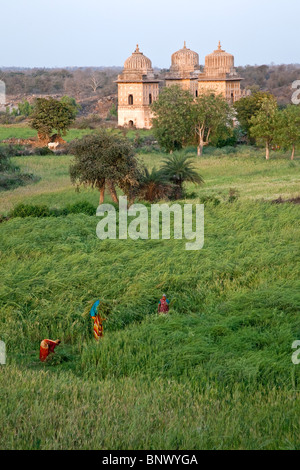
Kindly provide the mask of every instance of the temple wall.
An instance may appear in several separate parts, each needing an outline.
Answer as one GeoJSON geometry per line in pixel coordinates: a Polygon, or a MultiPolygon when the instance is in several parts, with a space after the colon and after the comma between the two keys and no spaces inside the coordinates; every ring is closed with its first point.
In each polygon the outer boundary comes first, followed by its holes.
{"type": "Polygon", "coordinates": [[[130,127],[135,126],[136,128],[143,129],[143,128],[150,129],[151,127],[151,119],[153,115],[149,106],[145,107],[131,106],[132,107],[126,106],[124,107],[120,106],[118,108],[118,125],[124,127],[130,127]]]}
{"type": "Polygon", "coordinates": [[[201,92],[212,91],[217,94],[221,94],[222,96],[226,97],[226,82],[224,81],[199,81],[198,84],[198,93],[200,96],[201,92]]]}

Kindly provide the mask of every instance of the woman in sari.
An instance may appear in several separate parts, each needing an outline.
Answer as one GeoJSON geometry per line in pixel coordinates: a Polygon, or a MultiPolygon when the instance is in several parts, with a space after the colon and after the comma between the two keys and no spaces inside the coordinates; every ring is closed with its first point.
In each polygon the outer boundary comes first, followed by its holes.
{"type": "Polygon", "coordinates": [[[45,362],[50,353],[53,353],[54,355],[54,350],[56,346],[57,346],[62,342],[58,339],[54,341],[49,339],[45,339],[41,342],[40,347],[40,360],[43,362],[45,362]]]}
{"type": "Polygon", "coordinates": [[[168,313],[169,310],[169,306],[170,302],[167,298],[165,294],[164,293],[158,304],[158,311],[159,315],[161,313],[165,314],[168,313]]]}
{"type": "Polygon", "coordinates": [[[104,336],[103,335],[103,323],[106,319],[107,318],[102,318],[99,312],[99,310],[100,300],[97,300],[93,305],[90,311],[90,315],[92,318],[94,322],[93,329],[94,338],[98,341],[100,337],[104,336]]]}

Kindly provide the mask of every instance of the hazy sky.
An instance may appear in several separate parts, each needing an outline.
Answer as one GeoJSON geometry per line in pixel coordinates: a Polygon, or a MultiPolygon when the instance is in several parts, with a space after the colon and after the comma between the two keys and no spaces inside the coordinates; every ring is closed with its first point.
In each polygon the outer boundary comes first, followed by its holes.
{"type": "Polygon", "coordinates": [[[171,54],[182,47],[185,39],[188,47],[198,52],[202,65],[205,55],[216,49],[219,38],[225,50],[235,55],[235,65],[282,63],[300,63],[300,0],[125,0],[0,0],[0,66],[46,67],[81,66],[122,66],[125,59],[134,51],[137,41],[142,52],[152,60],[153,66],[169,68],[171,54]]]}

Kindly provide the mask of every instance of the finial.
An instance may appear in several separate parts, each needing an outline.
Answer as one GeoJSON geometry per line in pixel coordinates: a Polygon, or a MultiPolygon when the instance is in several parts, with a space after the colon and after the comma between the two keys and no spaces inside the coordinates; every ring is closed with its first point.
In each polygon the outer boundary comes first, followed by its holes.
{"type": "Polygon", "coordinates": [[[139,45],[137,43],[135,52],[139,52],[139,45]]]}
{"type": "Polygon", "coordinates": [[[184,41],[184,48],[186,48],[186,41],[184,41]]]}
{"type": "Polygon", "coordinates": [[[221,44],[220,39],[218,45],[218,50],[221,50],[221,44]]]}

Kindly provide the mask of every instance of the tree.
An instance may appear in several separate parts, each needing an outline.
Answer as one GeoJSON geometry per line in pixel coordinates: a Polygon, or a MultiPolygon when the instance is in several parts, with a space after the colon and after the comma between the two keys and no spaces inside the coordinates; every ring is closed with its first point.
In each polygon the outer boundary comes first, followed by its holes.
{"type": "Polygon", "coordinates": [[[190,141],[192,137],[192,131],[191,110],[193,98],[190,92],[183,90],[178,86],[171,86],[163,89],[159,96],[158,100],[152,104],[152,109],[154,113],[154,117],[152,120],[153,132],[161,147],[162,147],[168,152],[180,149],[190,141]]]}
{"type": "Polygon", "coordinates": [[[264,101],[267,100],[273,101],[275,97],[271,94],[266,92],[257,91],[250,95],[242,98],[234,103],[234,107],[237,113],[237,118],[242,129],[247,135],[250,142],[254,143],[255,140],[251,136],[250,132],[251,122],[251,118],[259,112],[264,101]]]}
{"type": "Polygon", "coordinates": [[[270,149],[271,145],[275,140],[278,134],[278,130],[280,125],[280,119],[278,107],[275,97],[273,99],[265,98],[263,99],[261,107],[259,111],[256,115],[251,118],[250,123],[251,124],[250,131],[250,135],[255,138],[259,142],[264,142],[266,150],[266,159],[268,160],[270,157],[270,149]]]}
{"type": "Polygon", "coordinates": [[[46,140],[49,142],[51,139],[51,134],[55,131],[60,138],[62,134],[65,135],[70,126],[75,121],[74,113],[74,109],[71,104],[58,101],[51,97],[47,98],[37,98],[30,120],[31,127],[38,131],[39,140],[46,140]]]}
{"type": "Polygon", "coordinates": [[[77,116],[81,108],[81,106],[76,102],[75,98],[71,97],[67,95],[65,95],[61,98],[60,102],[70,107],[71,110],[72,108],[73,114],[73,115],[74,120],[77,116]]]}
{"type": "Polygon", "coordinates": [[[21,101],[23,102],[18,103],[18,108],[13,110],[12,113],[13,115],[18,116],[23,116],[27,117],[31,115],[33,110],[33,106],[26,100],[21,101]]]}
{"type": "Polygon", "coordinates": [[[197,149],[197,155],[200,156],[203,154],[203,147],[209,144],[212,137],[217,136],[223,138],[232,133],[233,123],[233,115],[227,101],[220,95],[216,95],[213,93],[208,92],[200,95],[195,101],[192,107],[192,116],[194,128],[196,133],[198,142],[197,149]]]}
{"type": "Polygon", "coordinates": [[[204,181],[201,175],[198,174],[192,166],[192,161],[185,155],[177,153],[169,156],[163,161],[163,165],[160,170],[161,174],[164,178],[168,180],[172,183],[176,185],[177,191],[176,198],[181,198],[183,191],[183,182],[191,182],[195,184],[202,184],[204,181]]]}
{"type": "Polygon", "coordinates": [[[144,199],[150,202],[161,199],[166,197],[170,197],[172,193],[172,185],[167,183],[166,183],[165,179],[160,170],[158,170],[154,167],[150,172],[146,167],[141,175],[139,186],[138,194],[140,198],[144,199]]]}
{"type": "Polygon", "coordinates": [[[70,149],[71,154],[74,155],[74,160],[70,167],[70,173],[72,184],[83,184],[98,188],[100,192],[100,205],[104,202],[105,187],[107,186],[114,202],[118,204],[118,199],[115,187],[117,185],[123,190],[125,194],[131,197],[134,187],[138,187],[139,171],[137,161],[133,154],[129,140],[119,135],[115,135],[105,130],[101,130],[96,134],[86,136],[79,140],[77,139],[71,144],[70,149]]]}
{"type": "Polygon", "coordinates": [[[280,116],[281,120],[279,128],[279,143],[286,148],[292,148],[291,160],[295,159],[294,158],[296,146],[300,144],[300,105],[288,105],[287,108],[280,112],[280,116]]]}
{"type": "Polygon", "coordinates": [[[102,82],[101,78],[94,73],[93,73],[90,78],[89,81],[89,86],[95,94],[101,83],[102,82]]]}

